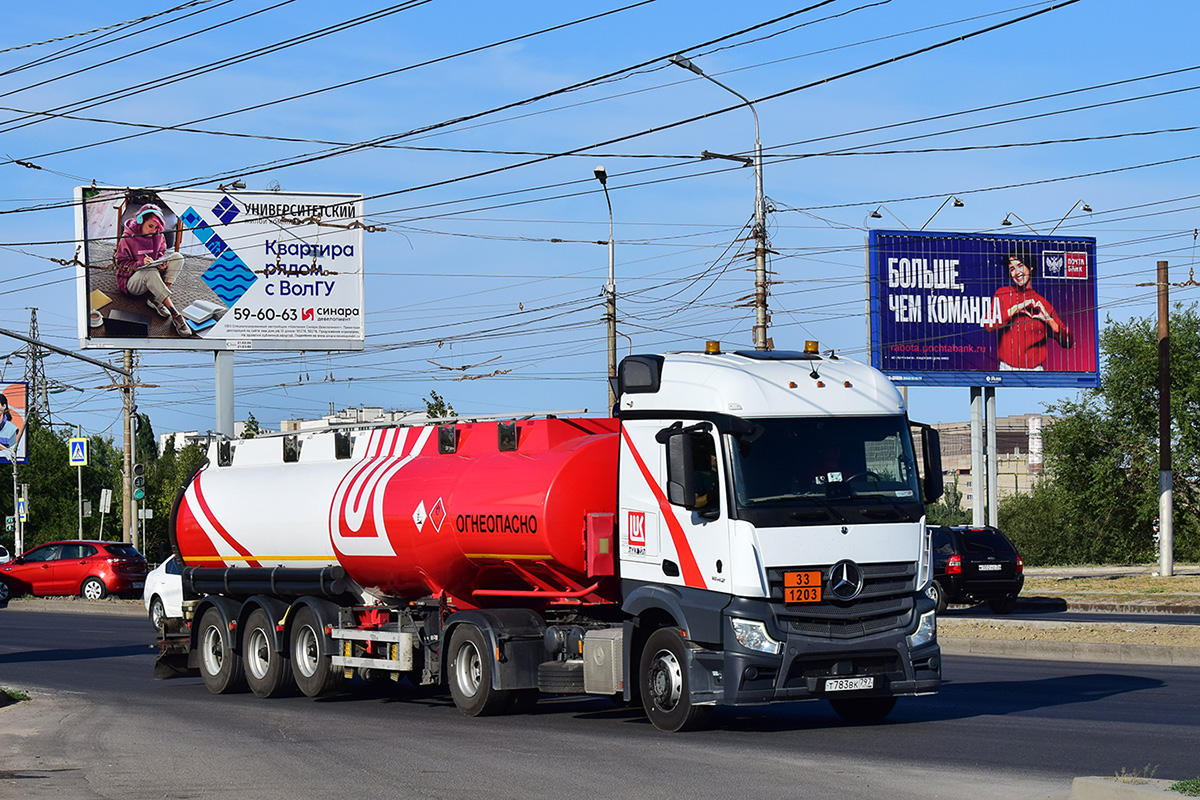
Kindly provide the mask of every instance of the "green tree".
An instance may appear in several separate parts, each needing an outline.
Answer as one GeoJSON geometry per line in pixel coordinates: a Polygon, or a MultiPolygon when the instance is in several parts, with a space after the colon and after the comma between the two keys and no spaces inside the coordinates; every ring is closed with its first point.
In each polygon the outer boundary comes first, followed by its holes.
{"type": "MultiPolygon", "coordinates": [[[[1101,386],[1047,407],[1059,419],[1044,432],[1047,477],[1028,496],[1013,498],[1000,508],[1000,521],[1034,563],[1144,563],[1156,560],[1150,521],[1158,514],[1158,360],[1157,321],[1151,317],[1122,322],[1107,320],[1100,341],[1102,359],[1101,386]]],[[[1200,316],[1195,305],[1188,308],[1177,306],[1170,313],[1171,403],[1171,445],[1174,474],[1175,557],[1189,561],[1200,560],[1200,506],[1196,483],[1200,473],[1200,316]]]]}
{"type": "Polygon", "coordinates": [[[253,439],[262,432],[259,424],[253,413],[249,413],[243,427],[243,429],[239,438],[244,439],[253,439]]]}
{"type": "Polygon", "coordinates": [[[153,508],[153,519],[147,521],[146,534],[142,549],[150,560],[160,561],[170,554],[170,544],[168,540],[168,525],[170,514],[179,491],[191,476],[205,456],[204,448],[196,443],[189,443],[180,449],[176,448],[175,438],[172,434],[165,442],[162,453],[156,461],[148,483],[147,507],[153,508]]]}
{"type": "Polygon", "coordinates": [[[447,403],[435,390],[431,390],[429,399],[424,400],[426,407],[428,417],[432,419],[443,418],[456,417],[457,415],[453,406],[447,403]]]}
{"type": "Polygon", "coordinates": [[[958,476],[954,475],[953,480],[945,484],[942,497],[936,502],[927,506],[926,511],[928,524],[935,525],[962,525],[969,524],[972,519],[971,513],[961,508],[962,493],[959,487],[958,476]]]}

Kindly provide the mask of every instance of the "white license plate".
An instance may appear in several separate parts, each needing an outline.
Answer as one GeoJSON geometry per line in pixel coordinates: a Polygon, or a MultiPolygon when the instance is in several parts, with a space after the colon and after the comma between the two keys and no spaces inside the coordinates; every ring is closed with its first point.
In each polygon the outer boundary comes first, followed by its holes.
{"type": "Polygon", "coordinates": [[[843,691],[866,690],[874,688],[874,677],[861,677],[859,678],[837,679],[827,679],[825,682],[825,691],[829,692],[836,691],[843,691]]]}
{"type": "Polygon", "coordinates": [[[139,589],[144,588],[144,582],[140,581],[133,581],[132,584],[132,588],[139,589]]]}
{"type": "Polygon", "coordinates": [[[979,571],[999,571],[1003,568],[1001,564],[986,563],[984,564],[979,564],[978,567],[979,571]]]}

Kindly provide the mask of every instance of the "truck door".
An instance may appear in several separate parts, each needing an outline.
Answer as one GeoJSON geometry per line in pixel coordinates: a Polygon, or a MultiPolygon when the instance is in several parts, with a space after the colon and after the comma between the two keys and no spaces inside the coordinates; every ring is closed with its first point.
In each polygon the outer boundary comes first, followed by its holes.
{"type": "Polygon", "coordinates": [[[627,579],[727,592],[730,563],[728,502],[726,472],[716,432],[709,423],[692,421],[636,420],[623,423],[620,468],[620,497],[619,510],[621,574],[627,579]]]}

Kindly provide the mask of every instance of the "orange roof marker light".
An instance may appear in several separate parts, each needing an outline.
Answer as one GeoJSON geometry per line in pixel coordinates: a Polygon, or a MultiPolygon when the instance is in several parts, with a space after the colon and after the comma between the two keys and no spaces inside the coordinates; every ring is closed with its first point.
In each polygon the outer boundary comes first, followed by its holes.
{"type": "Polygon", "coordinates": [[[816,340],[806,340],[804,350],[806,354],[816,355],[819,354],[819,342],[816,340]]]}
{"type": "Polygon", "coordinates": [[[716,355],[721,355],[720,342],[715,340],[707,340],[705,347],[705,354],[716,355]]]}

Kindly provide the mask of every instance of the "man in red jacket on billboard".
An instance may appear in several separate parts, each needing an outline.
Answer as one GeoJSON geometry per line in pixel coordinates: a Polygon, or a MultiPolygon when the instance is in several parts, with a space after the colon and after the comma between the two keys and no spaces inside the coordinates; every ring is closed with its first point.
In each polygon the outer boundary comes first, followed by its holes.
{"type": "Polygon", "coordinates": [[[993,298],[993,308],[998,310],[998,316],[986,328],[999,334],[997,350],[1000,370],[1044,371],[1047,352],[1047,339],[1054,339],[1064,349],[1072,348],[1073,338],[1070,331],[1049,302],[1030,286],[1036,263],[1027,248],[1017,247],[1006,258],[1009,275],[1014,285],[998,288],[993,298]]]}

